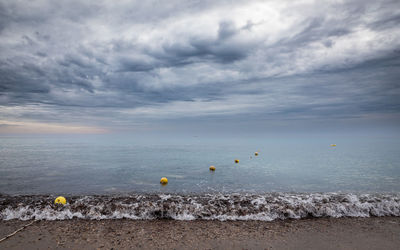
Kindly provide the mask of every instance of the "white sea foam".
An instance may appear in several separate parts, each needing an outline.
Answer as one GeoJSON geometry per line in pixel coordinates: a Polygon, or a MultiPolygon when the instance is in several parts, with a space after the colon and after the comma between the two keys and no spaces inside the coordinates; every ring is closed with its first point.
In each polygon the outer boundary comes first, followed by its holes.
{"type": "Polygon", "coordinates": [[[287,193],[271,193],[258,195],[252,194],[213,194],[191,195],[143,195],[115,196],[96,196],[68,197],[69,204],[63,206],[51,204],[55,197],[45,196],[0,196],[0,219],[5,220],[17,219],[22,220],[65,220],[77,218],[84,219],[160,219],[193,220],[199,219],[210,220],[255,220],[270,221],[278,219],[297,219],[309,217],[359,217],[382,216],[400,216],[400,194],[353,194],[331,193],[297,194],[287,193]]]}

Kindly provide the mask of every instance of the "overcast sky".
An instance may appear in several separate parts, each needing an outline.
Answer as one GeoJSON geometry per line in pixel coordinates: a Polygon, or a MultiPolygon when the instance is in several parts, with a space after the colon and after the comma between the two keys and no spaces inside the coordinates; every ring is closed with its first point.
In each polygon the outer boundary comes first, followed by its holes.
{"type": "Polygon", "coordinates": [[[177,132],[185,130],[199,133],[213,131],[243,131],[328,130],[356,129],[360,127],[395,130],[400,127],[400,1],[392,1],[214,1],[16,1],[0,0],[0,133],[43,132],[65,132],[70,133],[157,131],[177,132]]]}

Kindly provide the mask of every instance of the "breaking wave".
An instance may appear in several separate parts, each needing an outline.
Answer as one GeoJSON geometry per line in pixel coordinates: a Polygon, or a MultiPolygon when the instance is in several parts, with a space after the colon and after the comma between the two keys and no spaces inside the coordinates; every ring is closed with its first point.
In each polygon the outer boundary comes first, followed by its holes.
{"type": "Polygon", "coordinates": [[[76,218],[101,220],[106,219],[164,219],[187,220],[259,220],[266,221],[290,219],[297,219],[309,217],[359,217],[382,216],[400,216],[400,194],[359,194],[325,193],[302,194],[296,193],[269,193],[265,194],[203,194],[199,195],[155,194],[136,194],[120,196],[77,196],[67,197],[68,203],[64,205],[57,205],[53,204],[55,197],[42,195],[26,196],[16,196],[0,195],[0,220],[7,220],[16,219],[23,220],[64,220],[76,218]]]}

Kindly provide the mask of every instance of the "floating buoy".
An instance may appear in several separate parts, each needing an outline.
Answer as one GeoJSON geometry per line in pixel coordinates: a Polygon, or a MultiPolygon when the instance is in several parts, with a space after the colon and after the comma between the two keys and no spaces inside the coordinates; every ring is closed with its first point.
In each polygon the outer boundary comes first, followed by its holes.
{"type": "Polygon", "coordinates": [[[162,177],[160,181],[161,184],[163,185],[167,185],[168,183],[168,179],[166,177],[162,177]]]}
{"type": "Polygon", "coordinates": [[[211,171],[215,171],[216,167],[215,169],[215,165],[214,167],[213,165],[209,167],[210,172],[211,171]]]}
{"type": "Polygon", "coordinates": [[[256,152],[254,154],[255,156],[259,156],[257,155],[260,153],[256,152]]]}
{"type": "Polygon", "coordinates": [[[329,146],[335,147],[336,145],[337,144],[332,144],[329,146]]]}
{"type": "Polygon", "coordinates": [[[239,163],[239,160],[237,159],[235,159],[235,163],[239,163]]]}
{"type": "Polygon", "coordinates": [[[60,196],[56,198],[54,202],[56,204],[61,204],[65,205],[66,203],[66,198],[61,196],[60,196]]]}

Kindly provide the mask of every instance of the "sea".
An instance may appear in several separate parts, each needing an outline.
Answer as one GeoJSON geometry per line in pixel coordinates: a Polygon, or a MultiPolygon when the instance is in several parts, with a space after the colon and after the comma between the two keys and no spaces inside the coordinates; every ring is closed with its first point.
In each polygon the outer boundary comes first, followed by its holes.
{"type": "Polygon", "coordinates": [[[20,219],[24,220],[109,219],[164,219],[187,220],[261,220],[266,221],[315,217],[347,217],[400,216],[400,138],[385,136],[333,136],[313,135],[281,136],[277,135],[263,136],[204,136],[198,135],[172,136],[153,136],[117,134],[96,135],[0,135],[0,220],[20,219]],[[54,204],[54,198],[64,196],[68,202],[64,205],[54,204]],[[168,178],[168,185],[159,184],[162,177],[168,178]],[[211,165],[215,166],[215,171],[208,170],[211,165]]]}

